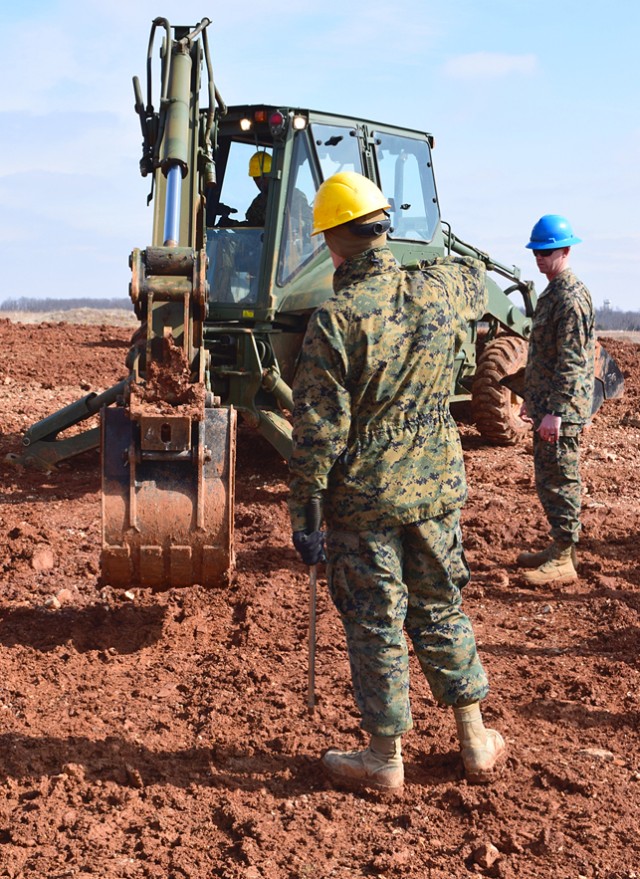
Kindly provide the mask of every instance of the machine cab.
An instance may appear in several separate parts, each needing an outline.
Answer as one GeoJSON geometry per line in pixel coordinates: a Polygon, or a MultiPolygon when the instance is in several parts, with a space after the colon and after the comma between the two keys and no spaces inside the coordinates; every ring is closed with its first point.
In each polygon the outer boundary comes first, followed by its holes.
{"type": "Polygon", "coordinates": [[[401,263],[442,252],[439,212],[431,159],[430,135],[311,111],[247,106],[230,108],[219,120],[216,159],[217,184],[207,191],[206,215],[209,293],[208,320],[273,321],[279,315],[309,312],[330,295],[332,267],[322,235],[312,236],[313,223],[312,206],[319,183],[339,171],[355,171],[370,177],[380,186],[391,206],[390,246],[401,263]]]}

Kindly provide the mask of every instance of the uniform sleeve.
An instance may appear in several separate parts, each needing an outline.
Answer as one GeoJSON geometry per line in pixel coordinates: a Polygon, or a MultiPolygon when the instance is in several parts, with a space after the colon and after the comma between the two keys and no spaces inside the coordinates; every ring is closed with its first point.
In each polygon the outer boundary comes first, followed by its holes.
{"type": "Polygon", "coordinates": [[[458,329],[456,335],[456,340],[458,344],[464,340],[469,322],[480,320],[486,312],[488,300],[488,294],[486,282],[486,268],[483,262],[475,258],[447,256],[434,259],[426,270],[427,276],[443,285],[443,294],[451,301],[457,316],[458,329]]]}
{"type": "Polygon", "coordinates": [[[306,528],[305,508],[310,498],[321,493],[326,489],[330,470],[347,445],[351,418],[351,398],[345,386],[348,360],[344,343],[345,319],[336,317],[323,307],[312,315],[305,337],[293,385],[294,410],[293,415],[293,452],[289,463],[290,477],[289,507],[293,531],[306,528]]]}
{"type": "Polygon", "coordinates": [[[463,257],[455,259],[455,264],[460,274],[459,289],[459,315],[465,326],[472,321],[480,320],[486,312],[488,301],[488,294],[486,282],[486,266],[479,260],[468,257],[463,257]]]}
{"type": "Polygon", "coordinates": [[[556,363],[551,391],[548,401],[548,411],[565,418],[573,412],[572,402],[577,395],[580,387],[590,375],[592,368],[588,360],[590,330],[588,318],[578,301],[562,304],[557,318],[556,327],[556,363]]]}

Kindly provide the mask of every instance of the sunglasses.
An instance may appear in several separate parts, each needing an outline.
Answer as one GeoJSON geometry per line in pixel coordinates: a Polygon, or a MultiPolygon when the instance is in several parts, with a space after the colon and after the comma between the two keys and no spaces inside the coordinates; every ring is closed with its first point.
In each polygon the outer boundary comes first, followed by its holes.
{"type": "Polygon", "coordinates": [[[545,257],[552,254],[556,252],[558,248],[554,248],[552,249],[538,250],[534,249],[532,254],[536,257],[545,257]]]}

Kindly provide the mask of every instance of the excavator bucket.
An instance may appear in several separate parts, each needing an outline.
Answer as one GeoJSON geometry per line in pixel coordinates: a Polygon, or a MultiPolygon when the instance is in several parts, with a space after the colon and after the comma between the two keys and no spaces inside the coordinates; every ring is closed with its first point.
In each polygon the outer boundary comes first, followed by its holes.
{"type": "Polygon", "coordinates": [[[615,361],[599,341],[596,341],[595,358],[595,376],[592,414],[594,414],[605,400],[616,398],[622,396],[624,389],[624,377],[620,369],[615,361]]]}
{"type": "Polygon", "coordinates": [[[103,493],[103,542],[101,559],[102,581],[116,587],[147,586],[158,589],[199,584],[208,587],[225,585],[234,566],[233,539],[233,509],[235,458],[236,414],[233,408],[205,409],[203,421],[193,424],[187,418],[172,424],[171,419],[153,416],[139,424],[131,419],[123,408],[105,410],[102,421],[103,493]],[[139,434],[157,438],[163,450],[144,449],[139,434]]]}
{"type": "Polygon", "coordinates": [[[208,356],[204,348],[203,327],[209,291],[204,233],[204,177],[212,178],[211,130],[213,123],[214,90],[206,33],[210,20],[205,18],[192,30],[183,27],[172,29],[166,19],[154,19],[150,40],[149,57],[157,28],[165,30],[162,52],[162,89],[159,115],[152,110],[150,82],[146,106],[136,77],[134,88],[144,138],[141,171],[154,174],[155,213],[152,246],[132,251],[130,295],[143,325],[131,353],[131,372],[119,407],[103,410],[101,439],[103,512],[102,582],[119,587],[137,585],[160,589],[198,584],[209,587],[227,583],[234,566],[233,535],[236,411],[233,405],[222,406],[219,397],[211,393],[207,372],[208,356]],[[200,69],[206,59],[211,107],[206,111],[199,108],[200,69]]]}
{"type": "MultiPolygon", "coordinates": [[[[622,396],[624,389],[624,377],[616,362],[598,340],[596,340],[594,362],[594,388],[591,414],[594,416],[604,401],[622,396]]],[[[507,387],[511,391],[520,397],[524,397],[524,388],[525,368],[523,367],[516,372],[501,379],[500,384],[507,387]]]]}

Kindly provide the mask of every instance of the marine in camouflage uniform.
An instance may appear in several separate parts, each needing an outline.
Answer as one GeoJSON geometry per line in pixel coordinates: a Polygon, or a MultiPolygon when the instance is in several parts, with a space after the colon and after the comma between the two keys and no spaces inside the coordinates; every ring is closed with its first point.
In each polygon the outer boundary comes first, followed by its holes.
{"type": "MultiPolygon", "coordinates": [[[[481,318],[486,308],[485,267],[475,259],[441,258],[415,271],[401,268],[386,245],[386,234],[365,241],[356,239],[341,254],[354,252],[335,269],[332,295],[310,318],[294,383],[293,443],[289,504],[294,535],[304,533],[308,500],[321,495],[326,525],[327,575],[331,596],[344,624],[356,701],[361,713],[361,725],[380,752],[412,727],[406,630],[436,701],[448,706],[473,706],[488,694],[488,680],[478,657],[471,622],[461,609],[461,591],[470,578],[462,544],[459,517],[467,492],[459,433],[448,408],[454,358],[469,321],[481,318]]],[[[367,752],[329,752],[324,763],[338,781],[355,772],[357,782],[377,780],[384,788],[384,768],[363,769],[362,762],[374,758],[367,752]]],[[[334,240],[324,233],[331,250],[334,240]]]]}
{"type": "Polygon", "coordinates": [[[537,492],[548,519],[552,538],[569,543],[577,543],[580,530],[581,484],[579,468],[580,435],[591,414],[594,379],[594,313],[589,291],[568,267],[550,283],[539,300],[535,311],[525,374],[525,399],[528,413],[537,428],[547,412],[562,417],[557,443],[545,442],[534,430],[534,461],[537,492]]]}
{"type": "Polygon", "coordinates": [[[549,283],[540,296],[535,310],[525,375],[525,399],[526,413],[533,423],[534,463],[536,490],[550,526],[551,546],[539,553],[523,553],[518,561],[526,566],[547,565],[548,571],[523,575],[532,583],[575,578],[575,549],[581,528],[580,436],[590,418],[593,398],[595,334],[593,304],[588,290],[568,265],[570,247],[535,250],[540,268],[549,278],[549,283]],[[550,555],[563,552],[569,562],[561,568],[549,563],[550,555]],[[556,432],[546,433],[542,426],[549,415],[559,420],[556,432]]]}

